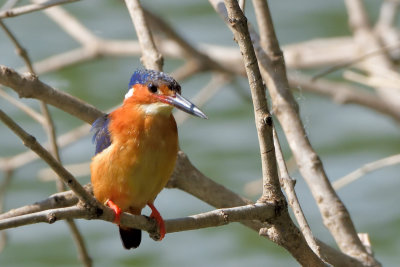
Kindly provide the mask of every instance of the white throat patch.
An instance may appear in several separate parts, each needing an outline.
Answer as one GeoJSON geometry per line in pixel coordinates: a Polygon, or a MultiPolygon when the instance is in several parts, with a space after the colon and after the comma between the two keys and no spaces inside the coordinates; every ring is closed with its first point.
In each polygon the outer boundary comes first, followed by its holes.
{"type": "Polygon", "coordinates": [[[159,102],[155,102],[157,103],[145,104],[140,105],[140,109],[143,110],[146,115],[155,115],[157,114],[170,115],[172,111],[173,107],[173,106],[163,103],[159,102]]]}
{"type": "Polygon", "coordinates": [[[134,90],[132,87],[125,95],[125,99],[126,99],[132,96],[134,92],[134,90]]]}

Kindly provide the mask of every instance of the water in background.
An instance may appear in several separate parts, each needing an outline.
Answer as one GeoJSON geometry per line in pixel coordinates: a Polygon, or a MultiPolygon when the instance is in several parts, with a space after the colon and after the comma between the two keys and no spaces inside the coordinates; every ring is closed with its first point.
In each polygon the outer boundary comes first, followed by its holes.
{"type": "MultiPolygon", "coordinates": [[[[238,224],[168,235],[162,242],[154,242],[145,235],[139,249],[132,251],[122,249],[117,229],[114,225],[100,221],[78,220],[77,224],[83,233],[95,266],[207,266],[297,266],[296,262],[286,251],[238,224]]],[[[191,119],[180,127],[180,145],[195,165],[208,176],[241,194],[246,183],[258,179],[261,175],[258,145],[251,104],[243,100],[232,86],[226,86],[203,108],[210,120],[191,119]]],[[[399,129],[390,119],[358,106],[338,106],[326,99],[300,92],[296,95],[311,142],[321,157],[330,179],[335,180],[366,163],[400,152],[399,129]]],[[[359,232],[368,232],[378,259],[386,266],[396,265],[400,248],[400,214],[396,207],[400,199],[398,192],[400,167],[396,166],[373,173],[339,191],[340,196],[349,210],[359,232]]],[[[121,58],[105,58],[40,76],[42,80],[105,110],[121,103],[131,74],[140,64],[138,58],[125,57],[121,58]]],[[[62,221],[51,225],[39,224],[8,230],[8,245],[0,255],[0,266],[78,266],[76,250],[66,226],[62,221]]],[[[274,20],[280,42],[284,44],[318,38],[349,34],[344,4],[339,1],[270,1],[274,20]]],[[[231,33],[206,1],[159,1],[145,1],[147,7],[161,14],[194,44],[200,42],[235,46],[231,33]]],[[[33,60],[39,60],[56,53],[76,48],[77,44],[40,12],[4,20],[26,48],[33,60]]],[[[90,0],[64,6],[99,36],[105,38],[133,39],[134,32],[128,12],[120,2],[101,2],[90,0]]],[[[6,210],[44,199],[55,191],[55,184],[39,182],[35,174],[46,165],[37,161],[17,171],[6,197],[6,210]]],[[[164,190],[155,202],[165,219],[185,216],[211,210],[209,206],[179,190],[164,190]]],[[[301,177],[296,173],[298,195],[315,236],[333,245],[333,240],[322,224],[318,210],[307,187],[301,177]]],[[[62,150],[63,163],[77,163],[89,161],[95,150],[88,137],[62,150]]],[[[0,98],[1,107],[41,141],[47,140],[40,126],[0,98]]],[[[12,155],[26,150],[22,144],[5,126],[0,124],[0,156],[12,155]]],[[[22,62],[14,53],[14,49],[4,34],[0,31],[0,64],[16,68],[22,66],[22,62]]],[[[58,133],[64,133],[82,123],[78,120],[52,107],[58,133]]],[[[208,82],[209,75],[203,74],[182,82],[183,95],[191,97],[208,82]]],[[[165,71],[170,72],[180,65],[181,61],[166,59],[165,71]]],[[[244,93],[249,94],[246,80],[237,80],[244,93]]],[[[379,3],[368,1],[370,10],[377,9],[379,3]]],[[[36,108],[37,102],[30,100],[23,101],[36,108]]],[[[249,20],[255,22],[253,14],[248,7],[249,20]]],[[[88,182],[90,177],[83,177],[82,183],[88,182]]],[[[289,155],[282,133],[285,152],[289,155]]]]}

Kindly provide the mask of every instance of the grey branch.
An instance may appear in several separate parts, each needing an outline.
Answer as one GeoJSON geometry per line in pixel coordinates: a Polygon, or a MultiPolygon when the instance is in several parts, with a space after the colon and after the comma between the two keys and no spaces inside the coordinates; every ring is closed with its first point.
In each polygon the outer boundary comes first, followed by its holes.
{"type": "Polygon", "coordinates": [[[97,118],[104,114],[92,106],[72,96],[61,91],[57,90],[42,82],[34,75],[27,73],[22,75],[10,68],[0,65],[0,83],[11,88],[18,93],[19,96],[23,98],[33,98],[44,101],[46,103],[54,106],[69,113],[74,116],[79,118],[84,121],[91,123],[97,118]]]}
{"type": "Polygon", "coordinates": [[[146,68],[161,71],[163,64],[163,60],[162,56],[158,51],[154,42],[153,37],[149,29],[144,12],[140,4],[139,0],[125,0],[128,9],[132,20],[135,27],[143,55],[142,58],[142,63],[146,68]]]}
{"type": "Polygon", "coordinates": [[[32,4],[14,8],[2,11],[0,11],[0,19],[3,19],[17,16],[41,10],[52,7],[53,6],[80,1],[78,0],[48,0],[50,1],[45,1],[39,4],[32,4]]]}
{"type": "Polygon", "coordinates": [[[27,133],[0,109],[0,119],[23,141],[24,145],[31,149],[41,157],[58,175],[62,179],[64,183],[70,187],[80,199],[89,205],[93,208],[97,208],[99,205],[92,195],[88,194],[87,192],[75,179],[52,155],[37,142],[35,138],[27,133]]]}

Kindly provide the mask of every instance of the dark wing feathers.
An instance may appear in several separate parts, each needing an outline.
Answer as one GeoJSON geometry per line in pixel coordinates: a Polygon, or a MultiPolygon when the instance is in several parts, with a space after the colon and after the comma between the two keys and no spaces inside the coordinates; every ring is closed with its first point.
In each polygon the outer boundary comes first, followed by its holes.
{"type": "Polygon", "coordinates": [[[110,133],[108,129],[108,127],[110,120],[108,115],[104,115],[106,116],[99,117],[92,125],[91,131],[95,132],[94,133],[92,140],[93,144],[94,142],[96,146],[95,154],[98,154],[111,145],[111,138],[110,133]]]}

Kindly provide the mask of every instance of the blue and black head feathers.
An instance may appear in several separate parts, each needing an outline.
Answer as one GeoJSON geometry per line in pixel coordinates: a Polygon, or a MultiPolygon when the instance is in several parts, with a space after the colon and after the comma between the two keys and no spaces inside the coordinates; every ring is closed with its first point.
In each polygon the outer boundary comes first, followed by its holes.
{"type": "MultiPolygon", "coordinates": [[[[181,92],[181,88],[177,81],[170,76],[162,72],[157,71],[153,70],[143,69],[138,69],[132,74],[129,84],[129,89],[133,87],[136,84],[142,84],[149,85],[151,84],[157,86],[163,84],[167,86],[172,90],[180,94],[181,92]]],[[[98,118],[92,125],[91,131],[95,131],[92,140],[92,141],[96,146],[96,150],[95,154],[98,154],[111,145],[111,138],[110,133],[108,128],[110,120],[109,116],[105,114],[105,116],[98,118]]]]}
{"type": "Polygon", "coordinates": [[[168,75],[163,72],[156,71],[154,70],[143,69],[139,69],[135,71],[131,77],[129,85],[129,89],[133,87],[136,84],[143,84],[148,85],[151,83],[157,86],[161,84],[163,84],[167,85],[170,89],[175,91],[179,93],[180,95],[181,91],[181,87],[177,81],[175,79],[168,75]]]}

